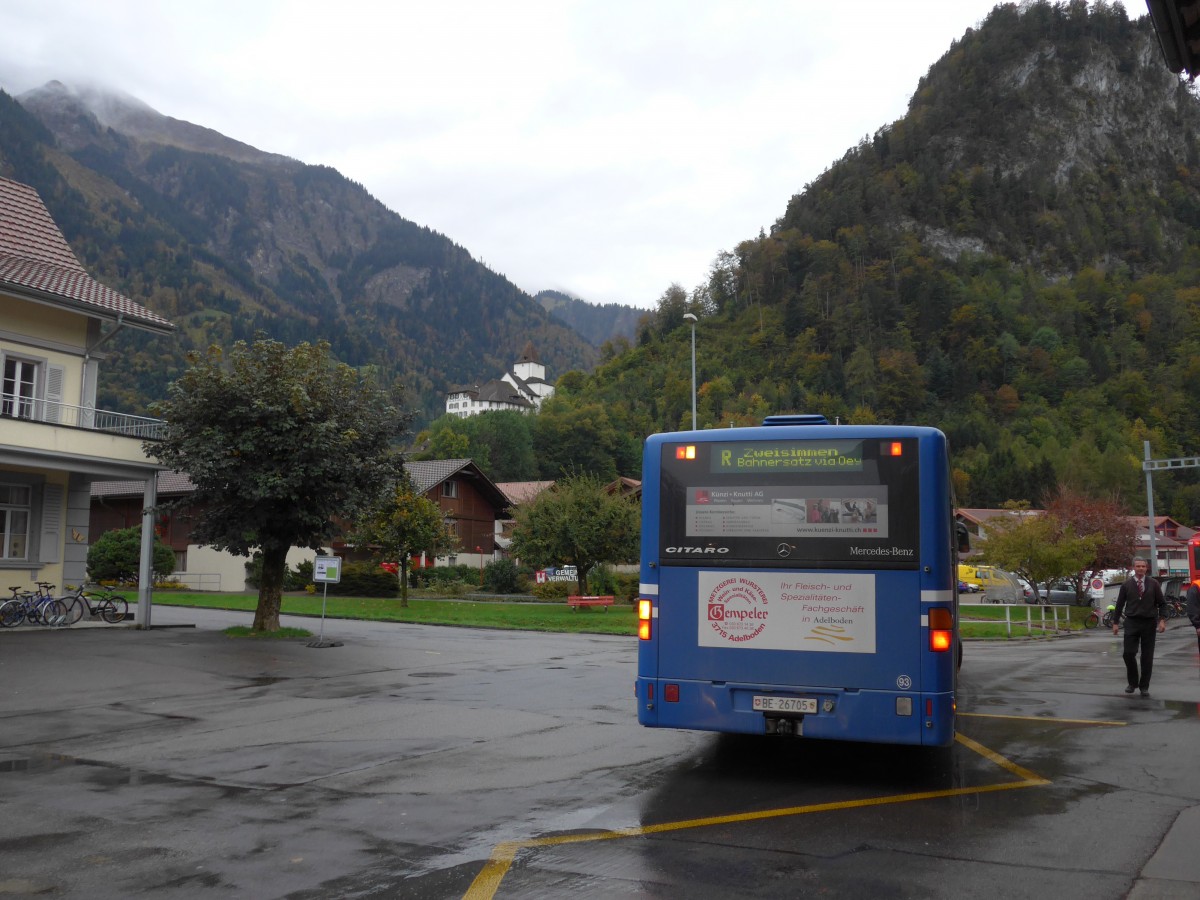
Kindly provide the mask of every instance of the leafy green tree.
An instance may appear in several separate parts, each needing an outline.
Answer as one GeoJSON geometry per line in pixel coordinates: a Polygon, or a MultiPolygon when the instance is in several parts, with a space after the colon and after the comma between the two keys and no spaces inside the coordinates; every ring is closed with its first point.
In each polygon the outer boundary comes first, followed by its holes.
{"type": "Polygon", "coordinates": [[[517,507],[514,513],[512,553],[532,566],[571,565],[576,567],[580,594],[586,593],[587,575],[597,564],[626,562],[637,558],[640,531],[640,515],[638,505],[627,497],[606,491],[604,482],[593,474],[576,474],[562,479],[531,501],[517,507]]]}
{"type": "Polygon", "coordinates": [[[386,491],[361,519],[354,535],[355,544],[369,547],[384,560],[396,559],[402,607],[408,608],[408,572],[410,556],[422,552],[435,556],[443,555],[457,545],[457,538],[448,530],[439,506],[430,499],[418,495],[410,478],[403,474],[390,490],[386,491]]]}
{"type": "Polygon", "coordinates": [[[386,392],[376,388],[349,366],[333,362],[327,342],[289,347],[259,335],[253,343],[237,342],[226,356],[217,346],[189,356],[190,368],[168,388],[168,398],[154,408],[168,422],[164,440],[145,443],[146,452],[177,471],[187,472],[196,488],[191,497],[181,503],[193,516],[193,538],[201,543],[244,556],[261,549],[263,566],[253,630],[277,631],[287,552],[295,545],[320,550],[335,534],[335,519],[354,520],[377,493],[381,483],[394,483],[403,461],[389,446],[404,431],[408,420],[386,392]]]}
{"type": "MultiPolygon", "coordinates": [[[[137,582],[140,568],[141,538],[141,526],[134,526],[129,528],[105,532],[87,549],[87,570],[89,579],[97,582],[104,581],[137,582]]],[[[155,580],[163,579],[175,570],[175,555],[169,546],[155,536],[152,553],[152,573],[155,580]]]]}
{"type": "Polygon", "coordinates": [[[532,417],[522,412],[497,410],[471,417],[476,428],[471,445],[472,458],[475,459],[476,448],[484,448],[488,454],[486,464],[476,461],[492,480],[501,482],[535,480],[537,476],[537,462],[533,447],[532,417]]]}
{"type": "Polygon", "coordinates": [[[1104,539],[1100,534],[1077,536],[1072,525],[1062,523],[1052,516],[1042,513],[995,521],[989,526],[989,535],[982,548],[982,558],[989,563],[1022,576],[1033,586],[1062,579],[1072,579],[1095,558],[1096,551],[1104,539]]]}
{"type": "Polygon", "coordinates": [[[597,402],[580,405],[557,402],[555,398],[546,403],[534,421],[534,445],[538,459],[539,473],[543,478],[554,479],[566,472],[577,471],[593,473],[608,482],[619,474],[616,459],[622,450],[622,443],[605,407],[597,402]]]}

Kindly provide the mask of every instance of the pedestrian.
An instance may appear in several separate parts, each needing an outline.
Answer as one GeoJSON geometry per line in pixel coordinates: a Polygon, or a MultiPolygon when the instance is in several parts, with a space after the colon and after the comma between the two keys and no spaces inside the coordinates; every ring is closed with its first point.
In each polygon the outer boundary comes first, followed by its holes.
{"type": "Polygon", "coordinates": [[[1149,685],[1151,680],[1156,633],[1165,631],[1165,599],[1158,581],[1147,574],[1148,562],[1145,558],[1135,557],[1132,562],[1133,572],[1122,585],[1118,593],[1113,624],[1113,634],[1117,636],[1124,613],[1123,657],[1127,672],[1127,684],[1124,692],[1130,694],[1139,688],[1142,697],[1149,697],[1149,685]],[[1140,651],[1141,670],[1139,678],[1138,657],[1140,651]]]}
{"type": "Polygon", "coordinates": [[[1186,613],[1192,625],[1196,631],[1198,643],[1198,648],[1200,648],[1200,576],[1192,582],[1191,582],[1186,593],[1186,613]]]}

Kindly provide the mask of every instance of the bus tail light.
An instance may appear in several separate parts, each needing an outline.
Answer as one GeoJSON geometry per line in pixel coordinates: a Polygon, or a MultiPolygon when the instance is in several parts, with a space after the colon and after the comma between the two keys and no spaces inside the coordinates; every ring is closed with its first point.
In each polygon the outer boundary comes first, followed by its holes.
{"type": "Polygon", "coordinates": [[[930,645],[930,650],[936,652],[945,652],[951,649],[953,641],[953,619],[951,611],[946,608],[934,608],[929,611],[930,645]]]}
{"type": "Polygon", "coordinates": [[[680,689],[678,684],[667,683],[664,687],[663,698],[665,702],[679,702],[680,689]]]}
{"type": "Polygon", "coordinates": [[[652,601],[648,599],[639,599],[638,604],[638,636],[640,640],[651,640],[651,634],[652,601]]]}

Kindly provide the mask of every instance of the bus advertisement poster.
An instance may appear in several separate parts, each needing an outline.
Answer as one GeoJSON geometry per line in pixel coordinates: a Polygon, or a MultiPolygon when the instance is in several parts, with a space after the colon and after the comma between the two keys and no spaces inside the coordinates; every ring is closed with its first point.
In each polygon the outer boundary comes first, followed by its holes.
{"type": "Polygon", "coordinates": [[[698,572],[698,645],[712,647],[852,653],[876,653],[876,594],[874,573],[814,573],[741,571],[707,572],[698,572]]]}

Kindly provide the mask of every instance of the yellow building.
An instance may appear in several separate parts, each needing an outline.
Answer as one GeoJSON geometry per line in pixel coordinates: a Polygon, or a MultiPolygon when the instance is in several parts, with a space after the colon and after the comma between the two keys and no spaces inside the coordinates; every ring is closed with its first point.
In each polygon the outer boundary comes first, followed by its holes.
{"type": "MultiPolygon", "coordinates": [[[[0,431],[0,587],[48,582],[62,588],[84,582],[92,480],[133,480],[145,484],[145,508],[154,507],[156,474],[162,468],[143,451],[143,440],[153,440],[163,424],[157,420],[99,410],[95,404],[97,377],[106,342],[119,330],[129,327],[167,335],[173,331],[172,323],[93,279],[80,264],[37,193],[31,187],[0,177],[0,431]]],[[[148,574],[154,521],[148,512],[143,518],[143,545],[139,621],[148,625],[150,578],[148,574]]]]}

